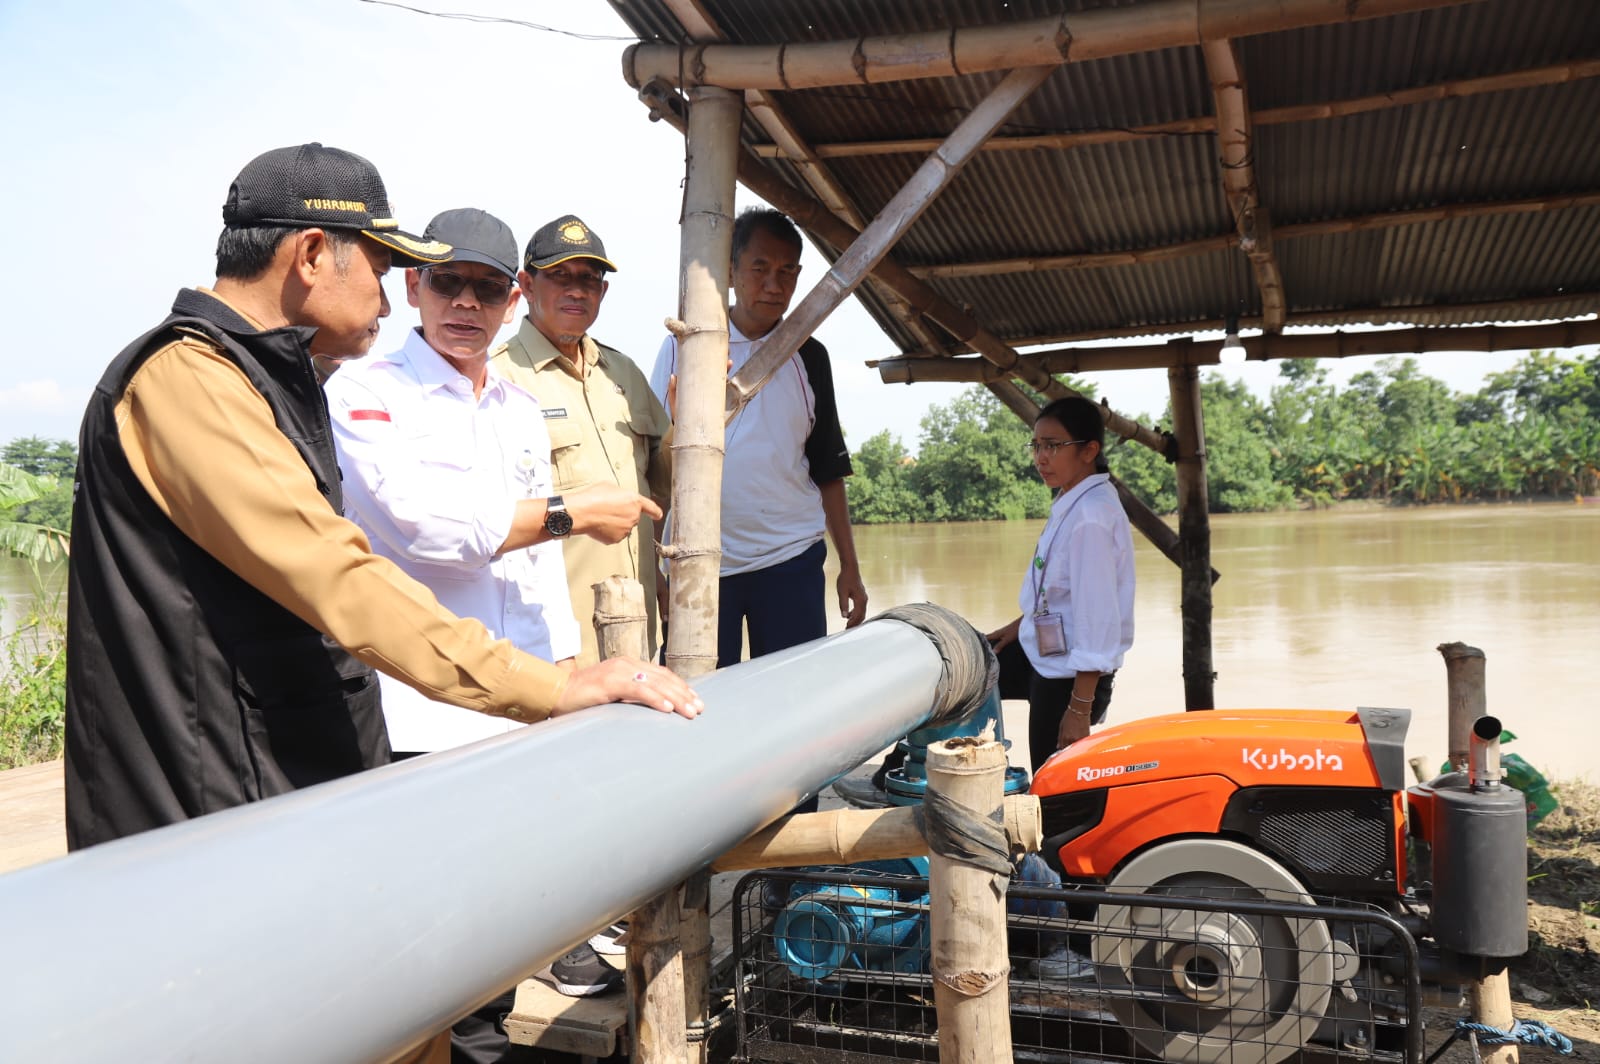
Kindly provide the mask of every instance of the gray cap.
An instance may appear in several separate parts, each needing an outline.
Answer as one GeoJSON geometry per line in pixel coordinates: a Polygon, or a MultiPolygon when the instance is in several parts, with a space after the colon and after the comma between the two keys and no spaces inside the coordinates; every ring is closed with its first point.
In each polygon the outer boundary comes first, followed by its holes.
{"type": "Polygon", "coordinates": [[[454,251],[451,261],[470,261],[492,266],[515,282],[517,275],[517,243],[510,227],[485,211],[473,207],[443,211],[431,220],[425,232],[427,238],[451,245],[454,251]]]}

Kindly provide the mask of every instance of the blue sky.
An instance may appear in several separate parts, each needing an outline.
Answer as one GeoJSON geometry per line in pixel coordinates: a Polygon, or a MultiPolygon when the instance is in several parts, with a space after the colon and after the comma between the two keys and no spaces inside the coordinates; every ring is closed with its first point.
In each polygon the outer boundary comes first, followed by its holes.
{"type": "MultiPolygon", "coordinates": [[[[620,74],[621,40],[589,40],[514,26],[432,18],[360,0],[271,0],[247,5],[198,0],[145,0],[137,4],[0,1],[0,41],[9,69],[0,90],[0,127],[6,131],[8,167],[0,168],[0,199],[10,211],[0,285],[11,301],[11,350],[0,362],[0,442],[22,435],[74,438],[84,402],[110,357],[162,317],[179,287],[210,282],[222,200],[234,175],[252,156],[273,147],[317,140],[364,154],[380,168],[401,224],[418,231],[441,209],[476,205],[505,219],[523,242],[540,224],[571,211],[600,233],[619,268],[593,334],[650,368],[666,317],[675,315],[683,145],[678,133],[649,119],[620,74]]],[[[886,386],[861,363],[897,353],[852,299],[817,332],[832,353],[842,418],[853,447],[886,428],[915,450],[921,414],[961,390],[953,385],[886,386]]],[[[413,6],[535,20],[577,33],[621,38],[627,31],[602,0],[563,4],[488,0],[416,0],[413,6]]],[[[1167,394],[1164,370],[1095,374],[1102,395],[1129,415],[1161,411],[1167,394]]],[[[1422,369],[1460,390],[1476,389],[1484,373],[1510,366],[1516,355],[1443,355],[1421,359],[1422,369]]],[[[415,320],[395,274],[388,281],[395,307],[377,346],[392,349],[415,320]]],[[[1278,374],[1275,364],[1229,368],[1264,394],[1278,374]]],[[[822,273],[824,262],[809,249],[801,289],[822,273]]],[[[1336,381],[1373,364],[1370,358],[1335,365],[1336,381]]]]}

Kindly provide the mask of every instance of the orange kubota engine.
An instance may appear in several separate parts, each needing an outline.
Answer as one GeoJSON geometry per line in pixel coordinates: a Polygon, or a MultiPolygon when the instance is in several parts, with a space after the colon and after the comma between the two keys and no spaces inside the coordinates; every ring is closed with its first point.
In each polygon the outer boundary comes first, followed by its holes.
{"type": "Polygon", "coordinates": [[[1246,1057],[1270,1064],[1303,1047],[1370,1052],[1405,1036],[1409,1007],[1393,989],[1407,979],[1447,986],[1526,951],[1526,819],[1521,795],[1495,781],[1455,774],[1405,788],[1407,710],[1215,710],[1145,719],[1108,727],[1056,754],[1040,771],[1031,788],[1042,804],[1045,858],[1068,884],[1092,891],[1199,899],[1179,909],[1167,902],[1112,906],[1101,893],[1094,919],[1073,921],[1089,949],[1112,1012],[1147,1052],[1192,1064],[1237,1060],[1245,1042],[1262,1048],[1246,1057]]]}

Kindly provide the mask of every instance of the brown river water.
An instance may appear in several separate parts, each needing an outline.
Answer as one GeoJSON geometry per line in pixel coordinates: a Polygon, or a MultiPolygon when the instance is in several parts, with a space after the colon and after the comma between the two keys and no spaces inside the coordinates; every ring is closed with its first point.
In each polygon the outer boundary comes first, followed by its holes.
{"type": "MultiPolygon", "coordinates": [[[[1228,707],[1352,708],[1363,705],[1412,708],[1414,715],[1406,752],[1442,761],[1447,751],[1445,670],[1436,645],[1457,640],[1482,648],[1487,656],[1488,708],[1519,736],[1510,747],[1553,779],[1600,777],[1600,505],[1548,503],[1402,509],[1348,508],[1312,513],[1220,515],[1213,518],[1213,566],[1223,574],[1214,589],[1214,643],[1217,704],[1228,707]]],[[[1042,521],[856,527],[855,535],[873,612],[904,602],[934,601],[957,611],[986,631],[1015,617],[1018,587],[1042,521]]],[[[1178,569],[1135,534],[1138,576],[1136,641],[1117,679],[1112,721],[1183,710],[1178,569]]],[[[31,594],[31,579],[22,564],[0,559],[0,629],[9,630],[19,604],[31,594]]]]}

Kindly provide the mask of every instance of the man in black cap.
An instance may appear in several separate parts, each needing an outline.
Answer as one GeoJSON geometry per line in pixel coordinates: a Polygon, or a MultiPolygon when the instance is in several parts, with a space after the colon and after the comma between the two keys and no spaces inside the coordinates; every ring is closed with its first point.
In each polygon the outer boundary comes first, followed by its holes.
{"type": "MultiPolygon", "coordinates": [[[[621,699],[693,717],[700,702],[677,677],[650,664],[621,660],[575,673],[532,657],[450,612],[385,558],[373,555],[361,530],[343,518],[340,479],[324,400],[310,359],[357,357],[370,347],[389,308],[380,281],[393,262],[427,268],[449,261],[450,247],[404,233],[390,216],[383,184],[370,162],[352,153],[310,144],[267,152],[244,167],[224,205],[215,288],[182,290],[169,317],[114,358],[88,404],[81,432],[70,567],[65,785],[69,849],[78,849],[385,764],[391,756],[372,666],[437,700],[521,722],[621,699]]],[[[548,507],[539,499],[525,519],[542,524],[548,507]]]]}
{"type": "MultiPolygon", "coordinates": [[[[555,491],[565,493],[602,486],[649,496],[663,508],[670,501],[670,456],[663,444],[671,423],[639,366],[619,351],[597,342],[589,334],[610,284],[605,276],[616,269],[597,233],[570,213],[545,224],[528,243],[518,277],[527,310],[515,336],[492,353],[494,369],[539,399],[551,441],[555,491]]],[[[638,580],[644,588],[648,650],[653,656],[657,647],[658,576],[654,543],[661,510],[652,508],[628,537],[612,542],[573,540],[564,549],[573,612],[584,632],[578,667],[599,661],[596,637],[587,620],[594,612],[593,586],[614,574],[638,580]]]]}

